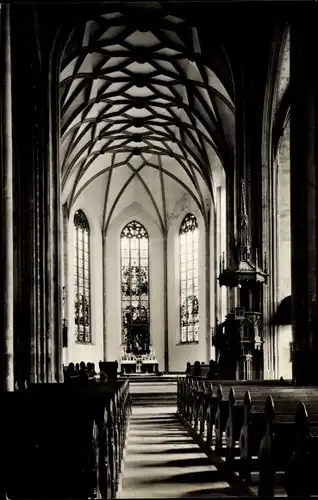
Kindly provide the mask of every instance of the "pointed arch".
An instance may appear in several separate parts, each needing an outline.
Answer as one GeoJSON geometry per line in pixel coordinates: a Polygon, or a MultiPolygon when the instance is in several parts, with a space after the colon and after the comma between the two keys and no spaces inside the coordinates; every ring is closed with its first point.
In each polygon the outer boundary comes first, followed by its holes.
{"type": "Polygon", "coordinates": [[[180,312],[181,332],[181,343],[199,342],[199,268],[198,249],[199,235],[197,218],[189,212],[184,218],[180,226],[179,234],[180,252],[180,300],[181,308],[180,312]]]}
{"type": "Polygon", "coordinates": [[[91,343],[91,302],[90,298],[91,292],[90,267],[90,228],[88,220],[85,214],[82,210],[77,210],[74,215],[73,223],[74,225],[74,285],[75,315],[74,319],[75,323],[75,341],[81,343],[91,343]]]}
{"type": "Polygon", "coordinates": [[[136,221],[130,221],[123,229],[120,236],[121,242],[121,300],[122,322],[122,342],[127,346],[127,352],[131,352],[135,354],[143,354],[148,352],[150,340],[149,335],[149,242],[148,233],[144,226],[136,221]]]}

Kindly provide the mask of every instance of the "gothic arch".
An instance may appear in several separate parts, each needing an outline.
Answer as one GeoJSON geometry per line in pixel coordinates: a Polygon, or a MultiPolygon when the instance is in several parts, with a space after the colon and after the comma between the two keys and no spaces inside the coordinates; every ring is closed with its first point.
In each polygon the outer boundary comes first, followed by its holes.
{"type": "Polygon", "coordinates": [[[74,299],[75,301],[75,330],[76,342],[92,343],[91,304],[91,250],[90,227],[88,219],[83,210],[80,209],[75,212],[73,219],[73,225],[75,238],[74,245],[74,256],[73,269],[75,280],[74,287],[76,291],[74,299]]]}
{"type": "Polygon", "coordinates": [[[179,229],[180,268],[180,299],[181,309],[180,313],[181,331],[181,336],[180,340],[182,343],[197,342],[199,339],[199,310],[200,306],[199,285],[199,242],[198,219],[191,213],[186,214],[181,223],[179,229]]]}
{"type": "Polygon", "coordinates": [[[280,23],[276,30],[272,45],[272,53],[269,64],[267,80],[263,118],[262,149],[262,158],[263,164],[270,165],[273,157],[273,146],[275,149],[275,134],[273,134],[276,119],[275,114],[279,117],[281,106],[285,108],[285,101],[289,99],[288,82],[286,87],[283,90],[279,104],[275,110],[275,100],[277,100],[277,95],[279,84],[280,69],[284,55],[285,44],[289,31],[289,26],[284,23],[280,23]]]}
{"type": "Polygon", "coordinates": [[[149,237],[146,229],[138,220],[133,220],[125,225],[120,234],[121,270],[121,300],[122,322],[122,333],[123,337],[122,342],[127,345],[129,351],[137,353],[136,348],[148,352],[150,340],[149,335],[150,311],[149,267],[149,237]],[[132,334],[135,330],[139,336],[142,329],[142,337],[136,345],[136,335],[132,334]]]}
{"type": "Polygon", "coordinates": [[[147,231],[149,238],[149,292],[150,330],[151,344],[155,349],[157,358],[160,362],[160,366],[164,366],[164,356],[165,348],[163,339],[165,328],[164,287],[164,267],[165,258],[163,250],[163,236],[158,225],[140,204],[136,203],[125,208],[112,222],[104,239],[105,243],[105,277],[104,281],[105,311],[104,317],[105,329],[105,357],[109,359],[119,359],[122,353],[122,328],[121,319],[122,315],[121,304],[121,259],[120,236],[124,228],[133,221],[138,221],[147,231]]]}

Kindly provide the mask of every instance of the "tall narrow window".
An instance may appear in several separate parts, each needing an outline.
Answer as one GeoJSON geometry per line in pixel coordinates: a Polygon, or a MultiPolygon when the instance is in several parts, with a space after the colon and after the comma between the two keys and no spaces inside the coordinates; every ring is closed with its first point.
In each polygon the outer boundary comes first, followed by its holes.
{"type": "Polygon", "coordinates": [[[122,342],[126,345],[127,351],[136,354],[142,354],[149,351],[149,289],[148,285],[149,279],[148,260],[148,235],[146,230],[140,223],[133,221],[126,225],[121,234],[121,257],[122,279],[121,295],[122,299],[122,342]]]}
{"type": "Polygon", "coordinates": [[[91,329],[90,306],[90,230],[88,221],[83,211],[78,209],[74,216],[74,276],[75,322],[75,334],[76,342],[91,343],[91,329]]]}
{"type": "Polygon", "coordinates": [[[199,303],[198,280],[198,223],[196,217],[191,214],[187,214],[184,219],[180,227],[180,283],[181,305],[181,343],[199,341],[199,303]]]}

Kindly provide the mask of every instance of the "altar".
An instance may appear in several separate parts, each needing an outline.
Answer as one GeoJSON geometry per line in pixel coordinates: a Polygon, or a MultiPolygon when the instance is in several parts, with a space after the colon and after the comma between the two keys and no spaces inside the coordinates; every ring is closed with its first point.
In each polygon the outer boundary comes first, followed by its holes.
{"type": "Polygon", "coordinates": [[[141,354],[135,354],[131,352],[127,352],[126,346],[124,347],[120,362],[121,368],[121,372],[123,375],[128,374],[153,374],[158,373],[159,369],[159,364],[156,359],[154,349],[150,346],[149,353],[141,354]]]}

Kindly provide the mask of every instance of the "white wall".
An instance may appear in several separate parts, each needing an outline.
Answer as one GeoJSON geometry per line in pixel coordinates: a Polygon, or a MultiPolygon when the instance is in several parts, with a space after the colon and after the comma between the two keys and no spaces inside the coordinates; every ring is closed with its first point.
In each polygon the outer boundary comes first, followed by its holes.
{"type": "Polygon", "coordinates": [[[68,313],[68,347],[63,349],[63,363],[87,361],[94,362],[97,367],[98,362],[103,359],[103,336],[102,332],[103,314],[102,244],[101,229],[99,221],[99,207],[94,201],[96,194],[93,188],[88,188],[78,199],[72,208],[68,224],[68,276],[67,285],[68,299],[67,303],[68,313]],[[73,224],[74,214],[78,209],[82,209],[88,219],[90,227],[90,258],[91,280],[91,322],[92,344],[82,344],[75,342],[74,302],[73,298],[74,282],[74,237],[73,224]]]}
{"type": "MultiPolygon", "coordinates": [[[[106,267],[103,273],[103,248],[100,221],[100,204],[96,202],[96,191],[93,186],[85,189],[76,201],[70,215],[68,241],[68,348],[64,349],[64,362],[94,361],[97,366],[99,360],[105,359],[110,361],[115,359],[120,361],[122,352],[121,301],[120,234],[125,225],[135,219],[146,227],[149,237],[149,282],[150,304],[150,329],[151,343],[155,349],[160,369],[164,370],[164,266],[163,235],[158,224],[141,203],[132,203],[121,211],[111,222],[104,241],[104,259],[106,267]],[[73,219],[76,209],[82,209],[87,216],[90,226],[91,284],[91,309],[92,345],[75,343],[73,287],[73,219]]],[[[211,340],[210,332],[205,331],[207,327],[206,314],[210,314],[211,326],[215,326],[219,289],[215,284],[218,273],[218,261],[215,250],[219,253],[223,245],[220,241],[224,235],[216,220],[212,217],[209,233],[211,248],[210,283],[210,312],[206,311],[206,281],[207,273],[205,256],[206,252],[206,230],[204,220],[194,200],[184,196],[176,203],[173,213],[169,215],[167,275],[168,273],[168,329],[169,371],[184,371],[187,361],[210,361],[211,351],[207,345],[211,340]],[[199,227],[199,273],[200,335],[198,343],[180,344],[180,302],[179,229],[184,216],[190,212],[197,216],[199,227]]]]}
{"type": "Polygon", "coordinates": [[[175,216],[171,218],[169,225],[167,246],[168,244],[168,320],[169,342],[169,371],[185,371],[187,361],[193,362],[197,360],[207,362],[208,356],[206,346],[206,288],[205,284],[206,278],[205,255],[206,250],[205,245],[206,231],[203,218],[193,199],[189,198],[185,205],[182,199],[183,207],[178,207],[175,211],[175,216]],[[191,213],[197,217],[199,228],[199,319],[200,323],[199,338],[199,342],[195,342],[187,344],[180,343],[181,334],[180,329],[180,261],[179,238],[179,229],[183,219],[187,213],[191,213]]]}
{"type": "Polygon", "coordinates": [[[160,369],[164,369],[164,301],[163,262],[163,240],[160,228],[148,213],[137,203],[133,203],[121,212],[111,223],[106,236],[105,247],[106,266],[105,279],[106,286],[105,293],[106,302],[105,313],[106,335],[106,359],[110,361],[115,359],[119,361],[122,353],[121,300],[120,235],[126,224],[134,220],[138,221],[146,228],[149,238],[149,283],[150,305],[150,341],[155,350],[160,369]]]}

